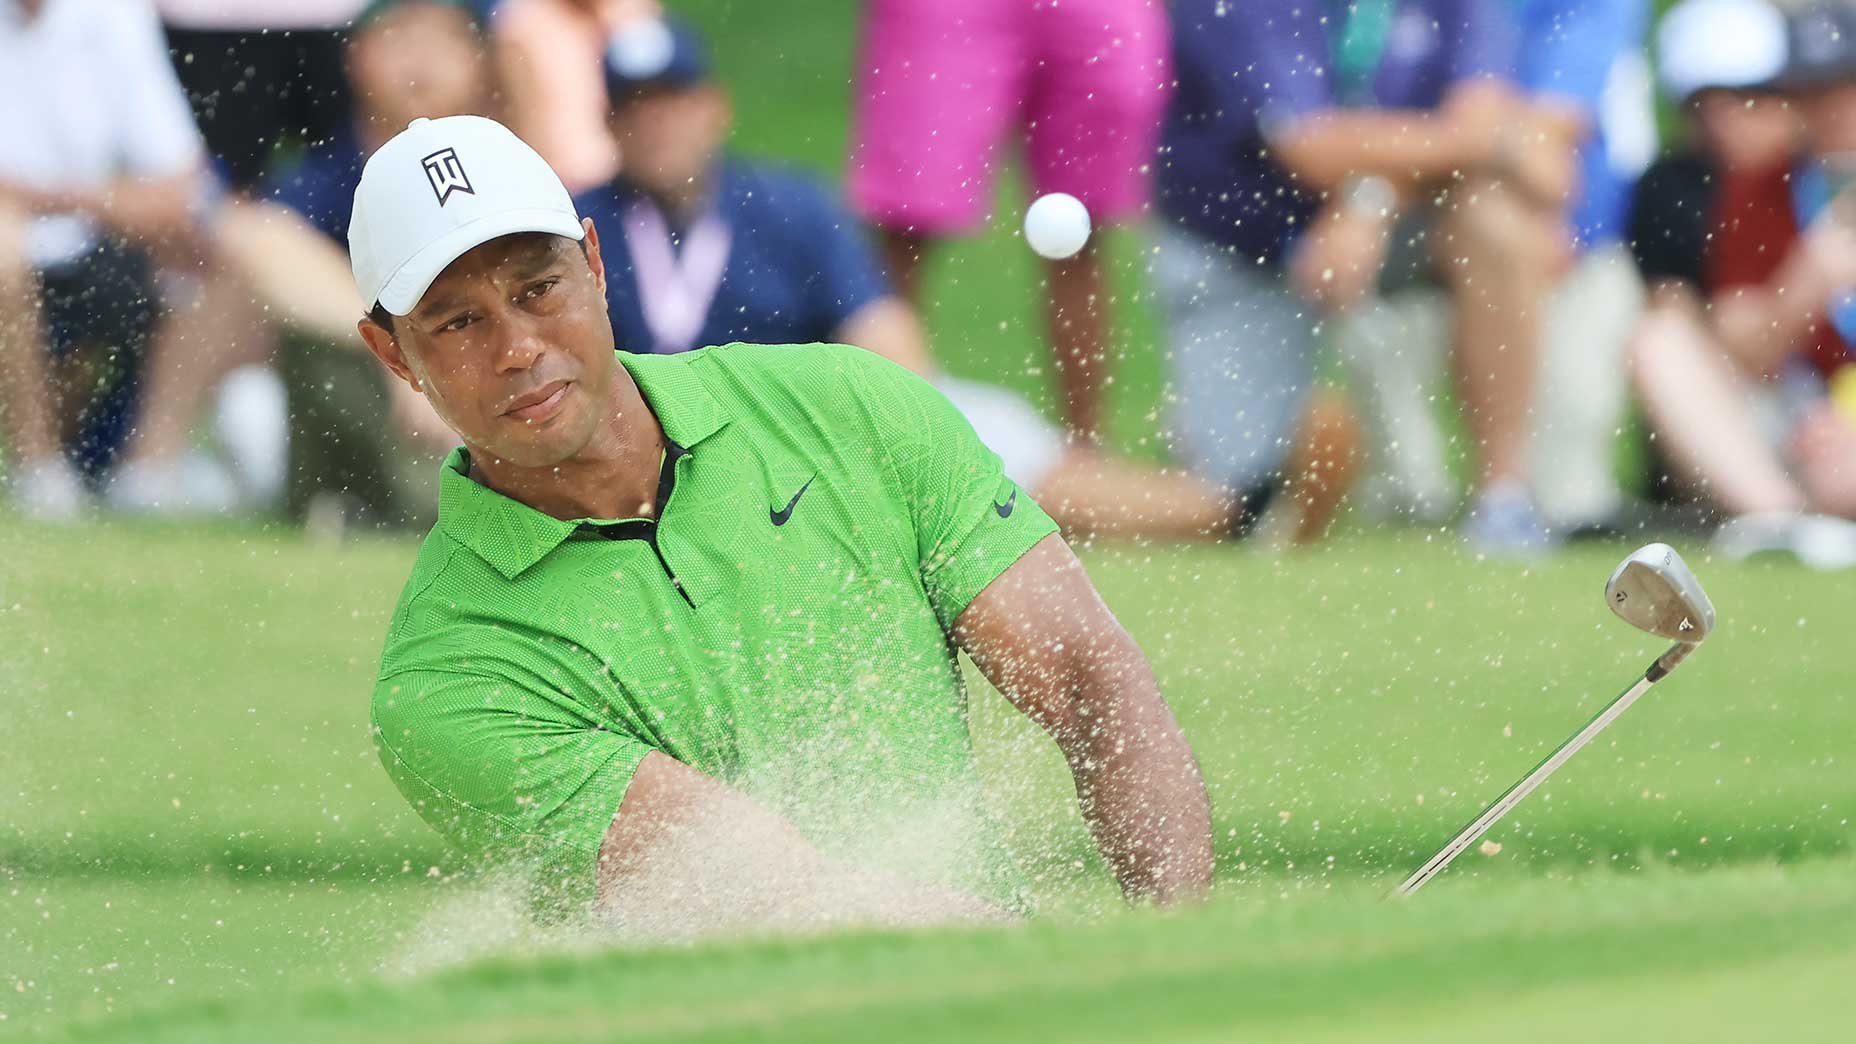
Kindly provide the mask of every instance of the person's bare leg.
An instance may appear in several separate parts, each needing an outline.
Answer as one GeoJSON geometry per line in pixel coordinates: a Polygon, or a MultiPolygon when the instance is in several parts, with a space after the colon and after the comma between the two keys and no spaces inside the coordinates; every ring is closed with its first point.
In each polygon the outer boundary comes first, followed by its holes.
{"type": "Polygon", "coordinates": [[[880,242],[884,262],[889,279],[897,292],[919,312],[923,311],[923,303],[920,298],[920,274],[925,254],[930,244],[927,237],[910,229],[885,229],[881,231],[880,242]]]}
{"type": "Polygon", "coordinates": [[[1217,487],[1182,470],[1150,467],[1108,455],[1087,447],[1072,446],[1032,493],[1065,532],[1077,536],[1129,539],[1197,540],[1220,538],[1229,532],[1236,506],[1235,498],[1217,487]]]}
{"type": "Polygon", "coordinates": [[[1433,254],[1451,292],[1456,331],[1455,368],[1467,424],[1478,450],[1478,489],[1500,482],[1525,482],[1531,407],[1545,303],[1552,286],[1558,249],[1551,224],[1513,191],[1491,182],[1471,182],[1454,191],[1440,218],[1441,237],[1433,254]]]}
{"type": "Polygon", "coordinates": [[[59,451],[50,404],[58,390],[50,383],[37,273],[24,254],[24,217],[12,211],[0,210],[0,431],[12,453],[15,464],[55,457],[59,451]]]}
{"type": "Polygon", "coordinates": [[[1344,392],[1321,388],[1310,397],[1288,465],[1283,495],[1298,508],[1295,525],[1289,539],[1296,545],[1314,543],[1328,534],[1339,506],[1359,470],[1362,444],[1360,424],[1344,392]]]}
{"type": "Polygon", "coordinates": [[[1796,469],[1811,511],[1856,519],[1856,424],[1827,399],[1809,409],[1794,429],[1788,449],[1796,469]]]}
{"type": "Polygon", "coordinates": [[[266,361],[272,353],[273,338],[244,283],[215,261],[195,276],[189,299],[175,302],[166,312],[155,335],[137,415],[137,429],[125,450],[124,465],[172,460],[184,450],[188,433],[201,413],[209,393],[225,375],[244,363],[266,361]]]}
{"type": "Polygon", "coordinates": [[[368,310],[356,287],[347,255],[339,246],[292,209],[267,201],[229,200],[218,212],[214,234],[224,273],[242,280],[248,297],[291,328],[358,352],[366,350],[355,329],[357,319],[368,310]]]}
{"type": "Polygon", "coordinates": [[[1662,452],[1686,482],[1732,515],[1766,512],[1798,512],[1806,510],[1806,497],[1790,477],[1758,425],[1746,399],[1741,377],[1710,337],[1692,301],[1662,299],[1647,312],[1630,342],[1630,374],[1662,452]]]}
{"type": "Polygon", "coordinates": [[[1108,331],[1100,252],[1092,242],[1072,258],[1047,262],[1047,331],[1057,375],[1064,419],[1071,433],[1088,442],[1099,440],[1103,394],[1108,372],[1108,331]]]}

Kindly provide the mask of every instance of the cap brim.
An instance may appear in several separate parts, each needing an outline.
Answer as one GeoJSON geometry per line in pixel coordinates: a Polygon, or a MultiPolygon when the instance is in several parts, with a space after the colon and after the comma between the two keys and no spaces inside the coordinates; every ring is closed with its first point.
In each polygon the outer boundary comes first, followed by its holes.
{"type": "Polygon", "coordinates": [[[401,316],[409,314],[440,274],[459,257],[478,246],[502,236],[530,232],[552,234],[579,241],[585,234],[577,218],[553,209],[518,209],[484,216],[455,228],[416,253],[388,278],[381,288],[376,301],[391,314],[401,316]]]}

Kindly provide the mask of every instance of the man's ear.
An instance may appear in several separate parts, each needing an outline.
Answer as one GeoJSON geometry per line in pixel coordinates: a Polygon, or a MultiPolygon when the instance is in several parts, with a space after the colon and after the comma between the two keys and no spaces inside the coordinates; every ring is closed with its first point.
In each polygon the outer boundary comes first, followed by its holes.
{"type": "Polygon", "coordinates": [[[416,391],[422,390],[418,379],[409,366],[399,342],[393,333],[370,318],[364,317],[357,322],[357,331],[372,353],[398,378],[405,381],[416,391]]]}
{"type": "Polygon", "coordinates": [[[586,260],[594,276],[598,288],[603,298],[607,288],[606,275],[600,250],[598,233],[591,218],[582,218],[581,224],[585,234],[586,260]]]}

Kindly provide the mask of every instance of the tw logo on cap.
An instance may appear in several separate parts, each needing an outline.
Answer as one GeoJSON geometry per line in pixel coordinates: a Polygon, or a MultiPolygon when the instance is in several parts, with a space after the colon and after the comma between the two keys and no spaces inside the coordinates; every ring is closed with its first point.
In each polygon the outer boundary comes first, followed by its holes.
{"type": "Polygon", "coordinates": [[[475,191],[454,149],[447,147],[424,157],[421,162],[429,182],[441,208],[453,193],[460,192],[475,195],[475,191]]]}

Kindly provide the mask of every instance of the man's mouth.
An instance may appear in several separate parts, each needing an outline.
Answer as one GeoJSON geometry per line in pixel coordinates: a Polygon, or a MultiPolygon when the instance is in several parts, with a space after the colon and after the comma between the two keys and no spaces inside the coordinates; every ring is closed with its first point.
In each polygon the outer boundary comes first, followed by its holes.
{"type": "Polygon", "coordinates": [[[559,409],[571,381],[560,380],[551,382],[531,392],[515,398],[504,411],[505,415],[527,422],[534,422],[546,419],[559,409]]]}

